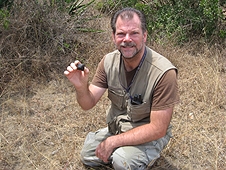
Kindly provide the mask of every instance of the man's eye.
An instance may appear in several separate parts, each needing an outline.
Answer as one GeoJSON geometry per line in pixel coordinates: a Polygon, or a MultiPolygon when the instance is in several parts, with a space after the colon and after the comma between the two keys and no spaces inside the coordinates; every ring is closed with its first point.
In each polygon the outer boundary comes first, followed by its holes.
{"type": "Polygon", "coordinates": [[[123,33],[119,33],[116,35],[122,36],[125,34],[123,33]]]}
{"type": "Polygon", "coordinates": [[[137,35],[139,33],[137,32],[133,32],[132,35],[137,35]]]}
{"type": "Polygon", "coordinates": [[[124,37],[126,35],[122,33],[118,33],[117,36],[120,37],[124,37]]]}

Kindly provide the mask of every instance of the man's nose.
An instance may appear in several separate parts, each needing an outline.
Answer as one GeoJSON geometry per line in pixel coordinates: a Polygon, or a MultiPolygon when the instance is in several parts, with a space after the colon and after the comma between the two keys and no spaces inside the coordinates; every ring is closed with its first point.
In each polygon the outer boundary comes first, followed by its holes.
{"type": "Polygon", "coordinates": [[[128,41],[126,42],[131,41],[132,41],[130,35],[127,33],[124,38],[124,41],[128,41]]]}

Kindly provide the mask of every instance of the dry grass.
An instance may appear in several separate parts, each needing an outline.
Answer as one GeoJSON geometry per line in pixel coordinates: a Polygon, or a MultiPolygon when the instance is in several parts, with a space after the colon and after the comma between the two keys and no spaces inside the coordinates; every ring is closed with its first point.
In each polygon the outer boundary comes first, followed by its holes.
{"type": "Polygon", "coordinates": [[[226,155],[226,138],[225,131],[226,115],[225,96],[226,92],[225,87],[225,55],[225,51],[220,52],[215,49],[208,49],[204,47],[202,53],[195,55],[189,54],[193,47],[189,45],[189,47],[177,50],[169,50],[165,51],[166,55],[171,56],[171,59],[179,69],[179,79],[181,103],[176,108],[172,122],[174,126],[174,137],[165,152],[167,155],[166,157],[176,166],[180,169],[224,169],[226,160],[225,153],[226,155]]]}
{"type": "MultiPolygon", "coordinates": [[[[12,170],[25,169],[91,169],[82,165],[79,158],[79,154],[85,137],[87,133],[106,126],[105,121],[105,111],[109,102],[105,95],[95,108],[89,111],[82,111],[76,102],[73,87],[63,75],[66,64],[76,59],[82,59],[91,70],[90,78],[91,78],[99,61],[103,55],[114,49],[109,32],[109,18],[95,20],[96,25],[107,31],[97,34],[79,34],[73,31],[71,21],[66,29],[59,25],[69,18],[57,15],[56,10],[53,16],[61,21],[55,23],[57,27],[51,29],[57,32],[52,38],[42,36],[42,40],[32,41],[27,35],[34,39],[34,33],[25,29],[29,27],[33,30],[39,30],[30,21],[35,18],[24,17],[19,18],[22,22],[21,26],[12,18],[14,28],[7,30],[2,30],[4,34],[0,35],[1,49],[0,64],[1,68],[0,115],[0,169],[12,170]],[[54,40],[58,40],[63,35],[64,42],[76,45],[69,50],[65,49],[58,51],[60,43],[53,44],[54,40]],[[38,50],[41,43],[45,43],[46,47],[38,50]],[[17,37],[26,37],[20,39],[17,37]]],[[[154,165],[153,169],[194,169],[223,170],[226,166],[226,102],[225,98],[226,92],[226,53],[225,48],[201,46],[198,41],[181,48],[171,46],[169,42],[165,46],[155,44],[151,46],[170,59],[179,69],[179,80],[181,103],[176,106],[172,122],[174,137],[162,153],[162,157],[154,165]]],[[[46,21],[47,26],[42,27],[49,28],[50,21],[46,21]]],[[[109,167],[103,167],[99,169],[112,169],[109,167]]]]}

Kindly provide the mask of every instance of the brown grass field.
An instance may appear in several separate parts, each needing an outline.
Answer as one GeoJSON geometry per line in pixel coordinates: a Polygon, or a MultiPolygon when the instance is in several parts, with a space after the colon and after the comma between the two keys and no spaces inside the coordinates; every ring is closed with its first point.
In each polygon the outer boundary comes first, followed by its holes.
{"type": "MultiPolygon", "coordinates": [[[[0,145],[0,170],[31,170],[35,169],[42,170],[46,169],[53,170],[77,170],[94,169],[83,166],[79,157],[80,151],[87,133],[106,126],[105,121],[105,111],[109,103],[106,94],[92,110],[86,111],[81,110],[75,99],[75,90],[63,74],[67,65],[77,59],[85,63],[90,70],[90,81],[94,73],[98,63],[103,56],[114,49],[111,39],[111,31],[109,27],[109,17],[103,16],[87,23],[90,27],[104,30],[100,32],[88,32],[84,33],[75,31],[76,18],[69,18],[66,14],[62,16],[54,10],[39,14],[37,7],[24,3],[10,18],[11,26],[6,30],[0,25],[0,145]],[[50,32],[49,37],[42,32],[50,32]],[[47,20],[40,20],[43,16],[47,20]]],[[[170,41],[163,44],[149,43],[148,45],[172,61],[179,71],[178,78],[181,102],[175,108],[172,123],[174,136],[152,168],[162,170],[224,170],[226,166],[226,53],[225,45],[219,44],[211,45],[195,40],[180,47],[175,46],[170,41]]],[[[111,167],[100,167],[99,170],[112,169],[111,167]]],[[[94,15],[91,11],[88,15],[94,15]]]]}

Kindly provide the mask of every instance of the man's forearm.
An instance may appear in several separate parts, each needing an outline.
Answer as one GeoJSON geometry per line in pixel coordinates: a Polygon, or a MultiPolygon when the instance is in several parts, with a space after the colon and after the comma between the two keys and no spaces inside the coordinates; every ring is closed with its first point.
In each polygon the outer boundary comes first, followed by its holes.
{"type": "Polygon", "coordinates": [[[79,104],[83,110],[88,110],[92,108],[94,105],[95,107],[95,99],[93,95],[88,88],[83,89],[85,88],[81,89],[76,89],[76,98],[79,104]]]}
{"type": "Polygon", "coordinates": [[[79,104],[82,108],[82,109],[87,110],[92,109],[90,108],[94,107],[106,90],[106,88],[103,88],[96,86],[92,84],[86,86],[89,86],[87,87],[76,88],[76,94],[77,100],[79,104]]]}
{"type": "Polygon", "coordinates": [[[142,144],[156,140],[157,140],[162,137],[165,136],[166,133],[162,131],[160,131],[153,126],[149,124],[146,124],[133,129],[124,133],[114,136],[113,135],[114,140],[115,148],[122,146],[131,145],[138,145],[142,144]]]}

